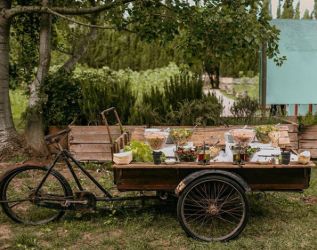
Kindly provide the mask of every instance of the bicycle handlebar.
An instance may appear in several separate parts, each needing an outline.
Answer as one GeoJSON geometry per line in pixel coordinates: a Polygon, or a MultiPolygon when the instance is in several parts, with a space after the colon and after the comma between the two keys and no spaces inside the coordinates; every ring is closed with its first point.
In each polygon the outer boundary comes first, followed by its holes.
{"type": "Polygon", "coordinates": [[[53,139],[60,136],[70,132],[70,130],[72,129],[69,128],[65,129],[55,134],[45,136],[44,139],[46,142],[52,142],[53,139]]]}

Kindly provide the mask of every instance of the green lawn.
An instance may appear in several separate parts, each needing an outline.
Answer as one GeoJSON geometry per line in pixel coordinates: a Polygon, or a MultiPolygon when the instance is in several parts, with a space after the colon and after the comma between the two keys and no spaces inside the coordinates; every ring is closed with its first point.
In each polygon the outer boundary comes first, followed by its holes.
{"type": "MultiPolygon", "coordinates": [[[[259,97],[259,85],[257,84],[250,84],[242,83],[240,84],[235,84],[233,88],[236,93],[244,93],[244,91],[248,91],[248,95],[252,98],[254,99],[258,99],[259,97]]],[[[236,99],[236,97],[227,93],[224,91],[222,91],[223,94],[228,97],[234,99],[236,99]]]]}
{"type": "Polygon", "coordinates": [[[21,115],[25,110],[27,106],[28,98],[24,93],[24,91],[19,89],[15,89],[17,90],[10,90],[10,98],[12,111],[14,123],[18,131],[22,131],[24,128],[23,123],[21,119],[21,115]]]}
{"type": "MultiPolygon", "coordinates": [[[[150,207],[146,209],[117,209],[115,213],[105,212],[87,213],[83,214],[69,213],[60,221],[43,226],[26,226],[14,224],[0,211],[0,249],[137,249],[235,249],[317,249],[317,204],[308,204],[304,202],[304,197],[317,197],[317,173],[315,169],[312,176],[311,187],[302,194],[296,193],[271,193],[250,195],[251,217],[245,230],[238,239],[225,243],[203,243],[188,238],[180,227],[176,218],[175,205],[169,205],[163,204],[159,207],[150,207]]],[[[105,179],[105,172],[98,173],[94,170],[94,174],[101,178],[105,179]]],[[[109,184],[112,178],[107,178],[109,184]]]]}

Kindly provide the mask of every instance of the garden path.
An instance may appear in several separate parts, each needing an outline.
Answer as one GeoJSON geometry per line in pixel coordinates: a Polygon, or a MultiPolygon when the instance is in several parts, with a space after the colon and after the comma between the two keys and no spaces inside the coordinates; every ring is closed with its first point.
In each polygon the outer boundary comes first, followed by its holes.
{"type": "Polygon", "coordinates": [[[204,89],[204,93],[206,94],[211,93],[209,94],[214,94],[222,103],[224,108],[222,114],[223,117],[227,117],[232,116],[232,114],[230,110],[234,103],[234,99],[232,99],[226,96],[218,89],[204,89]]]}

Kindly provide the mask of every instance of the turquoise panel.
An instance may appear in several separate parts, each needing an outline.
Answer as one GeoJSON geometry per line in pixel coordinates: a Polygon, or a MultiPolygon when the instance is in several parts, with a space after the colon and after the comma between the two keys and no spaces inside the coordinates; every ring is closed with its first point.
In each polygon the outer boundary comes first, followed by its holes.
{"type": "Polygon", "coordinates": [[[280,68],[271,60],[268,60],[267,75],[267,104],[317,104],[317,20],[280,20],[272,20],[271,23],[277,26],[278,29],[281,30],[280,39],[279,43],[281,55],[288,58],[280,68]]]}
{"type": "Polygon", "coordinates": [[[301,104],[300,106],[299,104],[298,110],[298,114],[301,115],[306,115],[308,113],[309,109],[309,105],[301,104]]]}
{"type": "Polygon", "coordinates": [[[287,114],[290,116],[294,116],[295,114],[295,106],[293,105],[287,105],[287,114]]]}

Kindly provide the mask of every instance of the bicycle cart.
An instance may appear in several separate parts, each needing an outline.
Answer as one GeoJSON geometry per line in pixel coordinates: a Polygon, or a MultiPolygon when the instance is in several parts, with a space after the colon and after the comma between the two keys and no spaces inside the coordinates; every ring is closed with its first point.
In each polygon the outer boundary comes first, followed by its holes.
{"type": "Polygon", "coordinates": [[[67,210],[97,209],[97,202],[113,202],[163,197],[167,195],[172,195],[178,198],[177,211],[178,219],[185,232],[196,239],[206,241],[225,241],[237,237],[243,230],[247,223],[249,214],[249,206],[246,193],[253,191],[301,191],[309,187],[311,170],[316,165],[311,162],[305,165],[296,164],[284,165],[248,163],[241,165],[235,165],[231,162],[218,162],[201,165],[194,162],[169,165],[165,164],[155,165],[151,163],[136,163],[125,165],[113,165],[114,183],[119,191],[156,191],[160,195],[149,196],[115,197],[106,189],[65,149],[59,143],[63,136],[69,133],[68,129],[57,134],[46,137],[46,142],[57,144],[59,152],[49,166],[25,165],[9,170],[2,176],[0,186],[0,202],[5,214],[15,222],[33,225],[44,224],[60,218],[67,210]],[[80,179],[74,171],[75,166],[95,184],[102,193],[101,197],[86,190],[83,186],[80,179]],[[70,173],[77,191],[72,188],[68,180],[55,168],[58,161],[63,161],[70,173]]]}

